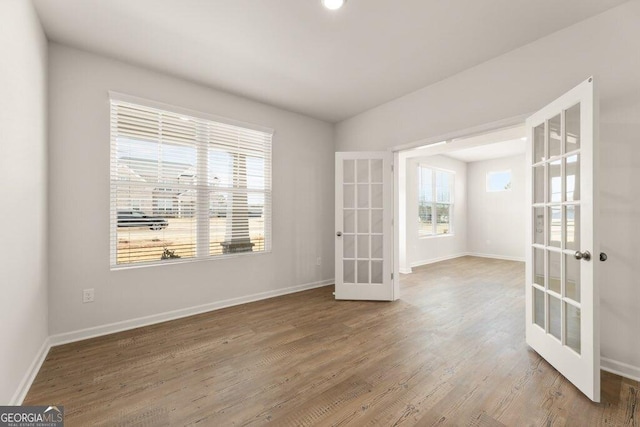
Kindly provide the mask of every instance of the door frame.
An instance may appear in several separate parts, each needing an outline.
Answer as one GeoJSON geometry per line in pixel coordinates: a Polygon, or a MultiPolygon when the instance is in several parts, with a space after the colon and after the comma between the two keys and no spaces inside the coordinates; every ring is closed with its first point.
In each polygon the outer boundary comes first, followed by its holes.
{"type": "MultiPolygon", "coordinates": [[[[401,268],[402,251],[406,255],[406,238],[402,239],[400,231],[401,223],[401,200],[406,201],[402,199],[402,191],[406,191],[406,167],[400,163],[406,160],[406,152],[417,149],[426,148],[437,145],[443,141],[448,141],[455,144],[455,140],[479,136],[526,125],[527,118],[533,113],[526,113],[505,119],[455,131],[415,141],[410,143],[398,145],[388,149],[394,153],[394,202],[394,211],[393,234],[394,241],[393,250],[393,272],[394,300],[400,299],[400,290],[399,281],[401,273],[410,273],[410,267],[407,271],[401,268]],[[404,252],[401,244],[401,240],[405,242],[404,252]]],[[[487,142],[479,145],[488,145],[493,142],[487,142]]]]}

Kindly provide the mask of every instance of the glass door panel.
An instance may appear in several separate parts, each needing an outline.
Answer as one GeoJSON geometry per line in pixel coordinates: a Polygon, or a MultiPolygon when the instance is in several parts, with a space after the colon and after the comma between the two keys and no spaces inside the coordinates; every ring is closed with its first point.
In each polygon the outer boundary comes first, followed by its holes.
{"type": "Polygon", "coordinates": [[[565,139],[566,147],[565,152],[569,153],[574,151],[580,149],[580,105],[579,103],[565,111],[565,130],[566,134],[565,139]]]}
{"type": "Polygon", "coordinates": [[[545,319],[545,293],[539,289],[534,287],[533,289],[534,295],[533,301],[534,303],[534,323],[543,329],[545,329],[546,320],[545,319]]]}
{"type": "Polygon", "coordinates": [[[577,205],[567,205],[565,209],[565,248],[567,249],[576,251],[580,249],[580,207],[577,205]]]}
{"type": "Polygon", "coordinates": [[[562,323],[561,306],[561,300],[551,295],[548,295],[549,301],[549,333],[553,336],[559,340],[561,340],[562,335],[561,328],[562,323]]]}
{"type": "Polygon", "coordinates": [[[542,165],[534,167],[534,203],[545,203],[545,187],[544,183],[545,177],[545,165],[542,165]]]}
{"type": "Polygon", "coordinates": [[[562,241],[562,210],[561,206],[553,206],[548,209],[549,219],[549,228],[548,232],[549,238],[549,245],[560,248],[562,241]]]}
{"type": "Polygon", "coordinates": [[[581,331],[580,327],[581,313],[581,309],[571,304],[565,303],[566,311],[565,309],[566,317],[566,345],[579,354],[581,353],[581,331]]]}
{"type": "Polygon", "coordinates": [[[548,140],[548,158],[559,156],[561,153],[562,142],[561,139],[561,115],[557,115],[548,121],[548,133],[549,131],[548,140]]]}
{"type": "Polygon", "coordinates": [[[566,157],[565,162],[565,192],[566,192],[565,196],[567,201],[574,201],[579,200],[580,196],[579,191],[579,170],[580,169],[579,154],[574,154],[566,157]]]}
{"type": "Polygon", "coordinates": [[[580,261],[575,259],[574,255],[564,255],[565,259],[565,272],[564,276],[565,284],[565,297],[566,297],[578,303],[580,302],[580,261]]]}
{"type": "Polygon", "coordinates": [[[533,139],[533,164],[535,164],[546,160],[545,147],[545,124],[543,123],[534,128],[533,139]]]}
{"type": "Polygon", "coordinates": [[[549,185],[548,192],[549,196],[547,201],[554,203],[562,202],[562,174],[561,170],[562,162],[561,160],[555,160],[557,161],[550,162],[548,166],[549,178],[549,185]]]}
{"type": "Polygon", "coordinates": [[[535,223],[534,236],[533,243],[540,245],[545,245],[544,235],[545,236],[544,230],[545,232],[545,223],[544,208],[540,207],[536,207],[534,210],[534,219],[535,223]]]}

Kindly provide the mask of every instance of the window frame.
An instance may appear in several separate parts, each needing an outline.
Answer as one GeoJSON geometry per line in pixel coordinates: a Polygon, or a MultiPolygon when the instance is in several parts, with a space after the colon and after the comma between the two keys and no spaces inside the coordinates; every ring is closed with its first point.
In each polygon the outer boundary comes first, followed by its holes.
{"type": "MultiPolygon", "coordinates": [[[[116,137],[113,132],[118,128],[115,124],[110,122],[110,154],[109,158],[110,170],[109,174],[110,196],[109,206],[110,212],[110,270],[116,270],[159,266],[163,265],[198,262],[243,257],[257,256],[272,253],[272,198],[273,194],[272,173],[273,138],[275,131],[270,128],[193,110],[117,92],[108,91],[110,118],[113,114],[113,103],[129,104],[172,114],[184,116],[195,120],[211,122],[214,124],[236,126],[245,130],[261,132],[269,136],[269,146],[263,158],[265,163],[264,190],[258,191],[264,195],[264,202],[262,214],[264,219],[264,249],[256,251],[239,252],[213,255],[209,253],[197,254],[193,257],[124,263],[117,264],[117,237],[118,221],[117,217],[118,207],[115,201],[115,194],[118,186],[117,177],[113,163],[114,157],[112,153],[116,146],[116,137]]],[[[202,180],[198,180],[194,188],[198,193],[197,198],[206,193],[209,201],[209,194],[218,191],[237,191],[236,187],[222,189],[210,184],[206,177],[202,180]]],[[[205,217],[209,218],[209,203],[206,213],[196,207],[195,218],[198,229],[209,225],[201,224],[205,217]]],[[[202,141],[197,139],[194,146],[198,152],[197,159],[203,156],[208,156],[208,152],[201,153],[199,149],[203,145],[202,141]]],[[[196,241],[200,240],[201,235],[196,233],[196,241]]],[[[248,192],[257,192],[254,188],[248,192]]],[[[200,244],[196,243],[196,250],[200,244]]]]}
{"type": "Polygon", "coordinates": [[[426,169],[431,171],[431,187],[432,200],[425,203],[431,205],[432,218],[435,212],[436,221],[432,221],[431,228],[431,233],[424,233],[421,229],[420,225],[418,225],[418,239],[428,239],[442,237],[447,237],[455,235],[455,231],[454,222],[455,218],[454,214],[455,200],[455,189],[456,171],[435,167],[425,163],[418,163],[417,168],[417,190],[418,198],[417,202],[418,208],[418,224],[420,220],[420,207],[421,173],[421,169],[426,169]],[[450,186],[449,190],[450,198],[450,202],[437,202],[437,172],[450,174],[450,186]],[[449,209],[449,228],[447,233],[437,233],[437,205],[448,205],[449,209]]]}

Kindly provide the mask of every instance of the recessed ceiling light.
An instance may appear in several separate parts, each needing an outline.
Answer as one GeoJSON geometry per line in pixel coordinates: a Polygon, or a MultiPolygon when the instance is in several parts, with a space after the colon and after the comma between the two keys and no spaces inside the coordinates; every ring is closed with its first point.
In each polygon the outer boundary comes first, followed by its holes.
{"type": "Polygon", "coordinates": [[[321,0],[322,5],[326,8],[332,10],[336,10],[342,7],[346,1],[347,0],[321,0]]]}

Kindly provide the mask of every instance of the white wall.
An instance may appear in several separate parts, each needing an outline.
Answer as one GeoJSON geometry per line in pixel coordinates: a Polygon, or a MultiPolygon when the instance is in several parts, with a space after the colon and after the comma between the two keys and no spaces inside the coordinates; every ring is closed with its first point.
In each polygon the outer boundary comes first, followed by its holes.
{"type": "Polygon", "coordinates": [[[526,227],[525,188],[525,159],[524,155],[467,163],[467,190],[468,200],[467,207],[468,211],[467,252],[473,255],[488,256],[525,261],[525,231],[526,227]],[[512,175],[511,190],[491,193],[486,191],[486,178],[488,172],[511,170],[512,175]]]}
{"type": "Polygon", "coordinates": [[[53,335],[205,304],[327,280],[333,279],[334,158],[333,125],[106,58],[56,44],[50,44],[50,174],[50,294],[50,328],[53,335]],[[237,258],[111,271],[109,265],[109,90],[115,91],[276,129],[273,144],[273,253],[237,258]],[[82,304],[81,293],[83,288],[95,288],[95,303],[82,304]],[[316,257],[322,257],[322,266],[316,266],[316,257]]]}
{"type": "Polygon", "coordinates": [[[640,172],[640,77],[640,0],[632,0],[618,7],[413,93],[378,107],[338,124],[336,130],[336,146],[338,151],[379,150],[484,124],[535,111],[593,74],[600,88],[601,124],[601,249],[609,254],[609,261],[600,265],[602,349],[603,357],[628,364],[640,378],[640,284],[640,256],[636,248],[640,239],[640,186],[636,185],[640,172]]]}
{"type": "Polygon", "coordinates": [[[409,265],[413,267],[459,256],[465,255],[467,244],[467,163],[443,156],[436,155],[422,158],[411,158],[407,160],[407,182],[406,186],[407,218],[407,256],[409,265]],[[454,185],[454,209],[453,214],[454,222],[453,235],[418,237],[418,179],[417,170],[419,164],[455,172],[454,185]]]}
{"type": "Polygon", "coordinates": [[[24,385],[23,379],[38,356],[48,334],[47,319],[47,274],[46,251],[47,220],[46,215],[46,82],[47,44],[31,2],[20,0],[5,0],[0,3],[0,134],[0,222],[2,228],[0,243],[0,275],[1,279],[0,320],[2,335],[0,342],[0,404],[19,403],[16,391],[24,385]]]}

